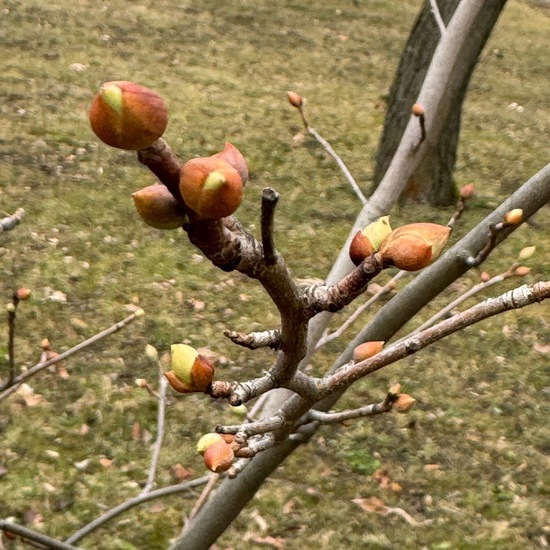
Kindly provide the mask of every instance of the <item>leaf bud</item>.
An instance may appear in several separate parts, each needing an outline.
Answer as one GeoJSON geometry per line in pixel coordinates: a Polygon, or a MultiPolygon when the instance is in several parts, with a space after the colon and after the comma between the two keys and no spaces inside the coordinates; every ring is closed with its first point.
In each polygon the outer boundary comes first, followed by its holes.
{"type": "Polygon", "coordinates": [[[521,209],[514,209],[507,212],[504,219],[506,223],[513,226],[517,226],[521,224],[523,220],[523,210],[521,209]]]}
{"type": "Polygon", "coordinates": [[[204,452],[204,462],[207,468],[213,472],[217,473],[221,473],[228,470],[232,465],[234,457],[234,453],[232,447],[228,444],[221,440],[210,445],[204,452]]]}
{"type": "Polygon", "coordinates": [[[463,199],[468,199],[472,198],[475,194],[475,190],[473,182],[469,184],[465,185],[461,188],[459,192],[459,196],[463,199]]]}
{"type": "Polygon", "coordinates": [[[157,349],[153,346],[151,344],[147,344],[145,348],[145,353],[148,358],[152,361],[154,362],[158,361],[159,357],[159,354],[157,349]]]}
{"type": "Polygon", "coordinates": [[[351,261],[357,266],[365,259],[378,250],[385,237],[392,231],[389,221],[389,216],[384,216],[368,225],[362,230],[357,232],[350,244],[349,253],[351,261]]]}
{"type": "Polygon", "coordinates": [[[46,351],[51,349],[51,344],[49,340],[50,339],[45,338],[43,340],[42,338],[40,345],[42,350],[46,351]]]}
{"type": "Polygon", "coordinates": [[[395,402],[394,401],[393,407],[397,412],[401,413],[405,413],[409,412],[414,405],[416,401],[413,397],[407,394],[402,393],[399,396],[395,402]]]}
{"type": "Polygon", "coordinates": [[[384,345],[384,341],[368,341],[370,342],[365,342],[356,346],[353,352],[353,360],[357,363],[367,359],[381,352],[384,345]]]}
{"type": "Polygon", "coordinates": [[[203,219],[219,219],[229,216],[235,212],[241,203],[243,195],[243,181],[238,170],[222,158],[214,157],[204,157],[189,160],[182,167],[180,175],[179,189],[186,204],[203,219]]]}
{"type": "Polygon", "coordinates": [[[293,107],[300,108],[303,104],[303,98],[298,94],[292,91],[287,91],[287,97],[289,102],[293,107]]]}
{"type": "Polygon", "coordinates": [[[389,393],[393,395],[397,395],[400,394],[401,390],[401,385],[398,383],[394,383],[396,384],[392,384],[389,389],[389,393]]]}
{"type": "Polygon", "coordinates": [[[226,141],[224,150],[211,156],[214,158],[219,158],[226,161],[230,165],[238,172],[241,178],[243,185],[248,181],[248,168],[244,157],[237,147],[226,141]]]}
{"type": "Polygon", "coordinates": [[[199,454],[203,455],[209,446],[217,442],[224,441],[221,434],[216,433],[207,433],[201,437],[197,443],[196,448],[199,454]]]}
{"type": "Polygon", "coordinates": [[[522,249],[519,254],[518,257],[519,260],[525,260],[531,258],[534,254],[536,250],[536,246],[530,246],[522,249]]]}
{"type": "Polygon", "coordinates": [[[165,375],[173,388],[182,393],[197,392],[205,392],[212,382],[215,370],[211,363],[193,347],[185,344],[175,344],[171,346],[171,371],[168,371],[165,375]],[[175,378],[180,382],[179,385],[175,378]]]}
{"type": "Polygon", "coordinates": [[[438,258],[449,237],[450,227],[431,223],[412,223],[398,228],[390,233],[381,244],[379,251],[385,265],[393,266],[406,271],[416,271],[425,267],[438,258]]]}
{"type": "Polygon", "coordinates": [[[168,114],[166,104],[159,94],[143,86],[127,81],[114,81],[105,83],[101,87],[99,92],[93,99],[89,114],[90,124],[96,135],[105,143],[113,147],[129,150],[139,150],[148,147],[164,133],[168,120],[168,114]]]}
{"type": "Polygon", "coordinates": [[[417,103],[414,103],[412,107],[412,111],[413,115],[418,117],[421,116],[425,115],[425,109],[421,104],[417,103]]]}

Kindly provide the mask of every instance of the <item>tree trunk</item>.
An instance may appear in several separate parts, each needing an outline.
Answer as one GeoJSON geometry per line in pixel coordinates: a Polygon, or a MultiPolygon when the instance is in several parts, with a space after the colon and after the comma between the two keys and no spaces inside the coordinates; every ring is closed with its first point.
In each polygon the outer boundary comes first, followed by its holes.
{"type": "MultiPolygon", "coordinates": [[[[439,140],[428,144],[429,148],[425,158],[410,178],[404,195],[414,200],[426,200],[434,206],[446,206],[452,204],[456,198],[453,174],[460,130],[462,107],[470,79],[479,57],[507,0],[497,0],[487,5],[480,13],[472,30],[478,37],[476,41],[477,49],[468,61],[469,65],[466,76],[452,106],[445,118],[445,130],[441,135],[439,140]]],[[[416,101],[441,35],[430,2],[426,0],[409,36],[407,43],[403,52],[391,87],[388,108],[377,154],[374,178],[376,186],[380,183],[399,144],[410,117],[412,106],[416,101]]],[[[442,20],[447,25],[461,0],[439,0],[438,4],[442,20]]]]}

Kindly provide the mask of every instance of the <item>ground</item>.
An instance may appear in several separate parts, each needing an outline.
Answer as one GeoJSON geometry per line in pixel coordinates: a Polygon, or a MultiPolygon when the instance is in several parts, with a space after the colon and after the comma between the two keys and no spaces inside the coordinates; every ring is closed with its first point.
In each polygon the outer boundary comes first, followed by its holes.
{"type": "MultiPolygon", "coordinates": [[[[113,150],[99,143],[89,128],[86,109],[103,80],[133,80],[156,90],[166,98],[171,115],[166,137],[183,159],[216,153],[227,139],[242,149],[252,175],[238,217],[257,234],[260,190],[269,184],[282,195],[277,215],[277,244],[297,277],[325,277],[361,206],[336,166],[314,142],[302,138],[299,117],[285,100],[289,88],[305,96],[312,125],[332,143],[366,192],[370,190],[373,161],[384,114],[384,96],[420,2],[274,2],[77,1],[4,0],[1,7],[0,202],[3,213],[26,208],[24,223],[0,239],[0,291],[7,303],[15,286],[31,287],[33,297],[18,308],[16,358],[18,369],[34,365],[40,357],[40,341],[47,337],[59,353],[129,315],[138,306],[146,316],[66,362],[62,371],[40,373],[30,384],[35,396],[14,396],[0,404],[0,514],[62,539],[109,508],[137,494],[146,478],[156,427],[156,401],[133,381],[145,377],[156,388],[156,373],[143,351],[148,342],[164,353],[174,341],[208,347],[221,357],[220,378],[242,380],[265,367],[271,353],[238,350],[223,337],[224,328],[248,331],[275,327],[278,318],[259,287],[237,274],[224,274],[209,266],[179,231],[163,232],[144,226],[133,210],[130,194],[153,180],[130,153],[113,150]]],[[[370,377],[343,399],[342,408],[381,399],[389,383],[398,380],[419,402],[409,415],[388,415],[323,430],[278,469],[218,544],[218,548],[348,548],[507,549],[548,547],[550,535],[550,469],[548,304],[491,319],[370,377]],[[408,513],[382,513],[381,503],[408,513]]],[[[458,185],[474,182],[477,192],[457,232],[460,236],[546,163],[550,102],[547,94],[549,2],[510,0],[474,74],[465,108],[456,179],[458,185]]],[[[193,448],[198,438],[216,424],[236,420],[229,408],[202,397],[169,397],[166,438],[156,485],[176,483],[177,463],[199,477],[205,470],[193,448]]],[[[191,494],[150,503],[119,517],[80,543],[85,549],[165,549],[194,503],[191,494]]],[[[537,245],[527,282],[548,278],[548,206],[497,250],[482,268],[493,275],[507,268],[523,247],[537,245]]],[[[392,214],[394,225],[416,220],[446,223],[453,210],[432,210],[422,205],[404,205],[392,214]]],[[[474,270],[422,314],[423,319],[480,278],[474,270]]],[[[328,366],[345,343],[335,340],[312,366],[318,373],[328,366]]],[[[6,372],[7,328],[0,333],[0,370],[6,372]]],[[[513,279],[484,295],[488,296],[520,283],[513,279]]]]}

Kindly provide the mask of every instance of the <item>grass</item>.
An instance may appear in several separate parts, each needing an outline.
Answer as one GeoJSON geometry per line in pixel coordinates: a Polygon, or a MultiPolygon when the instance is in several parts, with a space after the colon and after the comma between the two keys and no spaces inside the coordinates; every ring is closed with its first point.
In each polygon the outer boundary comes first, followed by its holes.
{"type": "MultiPolygon", "coordinates": [[[[263,369],[271,354],[238,350],[221,335],[224,328],[250,331],[276,326],[277,316],[261,289],[237,274],[224,274],[207,265],[179,232],[160,232],[144,226],[133,212],[130,193],[152,182],[131,154],[106,148],[91,134],[86,117],[91,97],[103,80],[131,79],[159,91],[168,101],[171,117],[166,137],[183,159],[215,153],[228,138],[244,152],[252,174],[238,218],[257,234],[260,191],[269,184],[281,194],[276,242],[297,277],[325,276],[360,207],[335,165],[310,141],[294,147],[292,137],[301,129],[296,114],[286,103],[284,90],[293,89],[307,98],[312,125],[329,139],[366,191],[384,114],[376,107],[391,83],[392,73],[419,5],[411,0],[393,6],[386,2],[253,2],[121,2],[5,0],[0,27],[2,78],[0,85],[0,205],[6,213],[25,207],[25,221],[0,241],[0,289],[7,302],[15,286],[30,286],[34,297],[19,308],[16,356],[19,369],[33,365],[39,359],[41,338],[48,337],[59,352],[126,316],[133,305],[145,308],[146,317],[67,362],[69,378],[45,371],[30,383],[43,400],[31,408],[20,396],[0,405],[0,464],[8,471],[0,477],[0,512],[62,539],[109,507],[137,494],[145,479],[156,429],[156,403],[133,380],[146,377],[155,386],[155,370],[142,353],[146,342],[165,352],[173,341],[208,347],[226,358],[220,377],[244,379],[263,369]],[[52,291],[64,292],[67,302],[49,301],[52,291]],[[203,301],[204,309],[193,309],[192,300],[203,301]]],[[[281,537],[285,548],[354,548],[505,549],[544,547],[550,528],[547,500],[549,491],[548,356],[532,348],[548,342],[548,305],[489,320],[375,375],[343,399],[342,408],[380,399],[389,383],[398,379],[419,404],[408,416],[387,415],[344,427],[326,428],[278,469],[219,543],[219,548],[258,548],[258,537],[281,537]],[[352,499],[376,497],[409,513],[422,525],[413,527],[399,516],[364,512],[352,499]],[[370,474],[380,466],[402,490],[382,489],[370,474]]],[[[458,232],[463,233],[544,164],[549,124],[547,33],[548,3],[510,0],[476,70],[465,107],[456,178],[459,184],[475,182],[478,192],[458,232]]],[[[189,494],[130,511],[80,543],[87,549],[165,548],[181,529],[181,516],[193,507],[189,494]]],[[[197,397],[170,397],[166,438],[158,473],[158,486],[176,482],[171,468],[178,463],[202,476],[203,467],[193,448],[197,439],[216,424],[235,420],[226,406],[197,397]]],[[[483,267],[493,274],[506,268],[523,246],[537,245],[528,282],[548,277],[548,208],[536,215],[536,225],[519,229],[483,267]]],[[[445,223],[451,212],[409,204],[394,211],[394,225],[419,219],[445,223]]],[[[315,362],[316,371],[326,367],[344,343],[336,341],[315,362]]],[[[5,370],[7,327],[1,331],[0,369],[5,370]]],[[[424,319],[446,301],[442,297],[423,314],[424,319]]],[[[478,280],[472,272],[456,288],[478,280]]]]}

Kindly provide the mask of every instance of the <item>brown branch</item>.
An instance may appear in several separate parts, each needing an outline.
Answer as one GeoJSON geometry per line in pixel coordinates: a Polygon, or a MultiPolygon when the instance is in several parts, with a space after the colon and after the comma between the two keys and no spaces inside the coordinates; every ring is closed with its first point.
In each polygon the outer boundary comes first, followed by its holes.
{"type": "Polygon", "coordinates": [[[471,256],[466,259],[467,265],[471,267],[477,266],[484,262],[495,247],[496,247],[498,239],[503,230],[514,227],[517,225],[503,221],[498,223],[489,225],[489,235],[487,243],[483,249],[475,256],[471,256]]]}
{"type": "Polygon", "coordinates": [[[326,397],[349,386],[365,376],[416,352],[425,347],[447,336],[489,317],[511,310],[520,308],[550,298],[550,281],[536,283],[531,286],[525,285],[494,298],[489,299],[476,305],[469,309],[418,334],[407,338],[401,342],[390,346],[375,356],[359,363],[345,365],[323,381],[324,389],[322,397],[326,397]]]}
{"type": "Polygon", "coordinates": [[[164,139],[160,138],[148,147],[137,152],[139,162],[148,167],[159,180],[160,182],[164,184],[177,201],[181,204],[185,206],[179,188],[180,173],[182,164],[177,156],[164,139]]]}
{"type": "Polygon", "coordinates": [[[272,330],[260,332],[253,332],[248,334],[225,330],[224,335],[237,345],[253,350],[264,347],[268,347],[275,350],[279,349],[281,344],[280,337],[280,330],[272,330]]]}
{"type": "Polygon", "coordinates": [[[274,265],[276,252],[274,244],[274,219],[275,211],[279,198],[279,194],[275,192],[272,188],[268,187],[263,190],[262,196],[261,215],[261,231],[265,265],[274,265]]]}
{"type": "Polygon", "coordinates": [[[369,282],[382,271],[383,265],[379,254],[374,254],[367,258],[358,266],[340,281],[333,285],[309,285],[302,290],[304,298],[308,302],[309,316],[313,316],[322,311],[336,312],[352,302],[356,298],[365,291],[369,282]]]}

